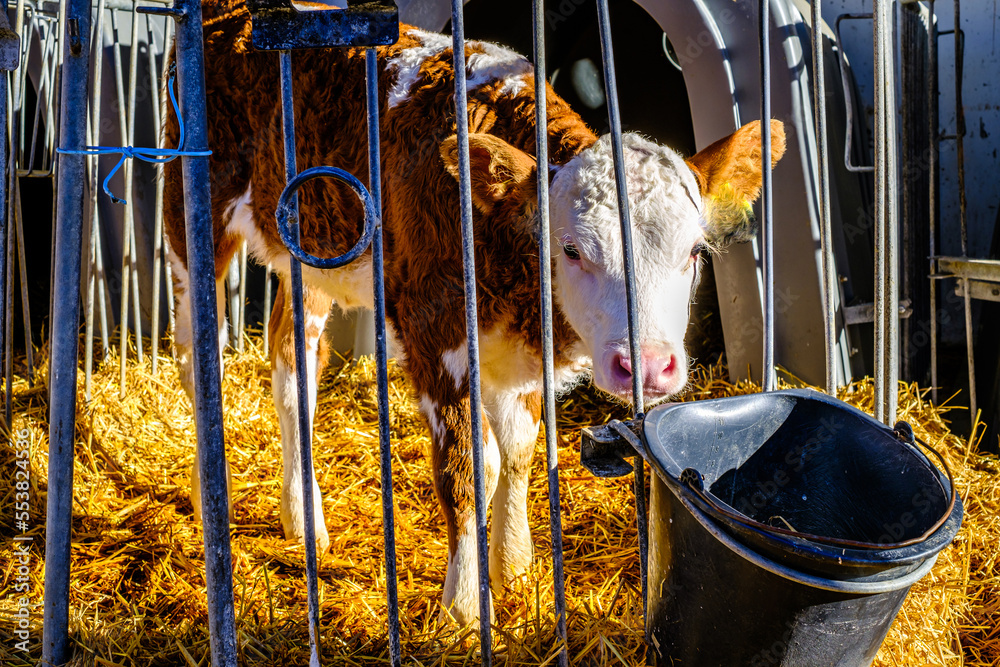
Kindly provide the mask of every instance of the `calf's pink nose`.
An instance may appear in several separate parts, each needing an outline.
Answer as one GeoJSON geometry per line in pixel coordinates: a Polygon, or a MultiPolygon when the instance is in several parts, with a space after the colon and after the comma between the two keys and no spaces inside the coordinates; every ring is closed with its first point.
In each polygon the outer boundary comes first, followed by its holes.
{"type": "MultiPolygon", "coordinates": [[[[641,368],[644,390],[653,393],[666,393],[673,383],[677,370],[677,359],[673,353],[654,350],[643,348],[641,354],[641,368]]],[[[633,368],[630,355],[618,353],[612,358],[612,367],[614,376],[622,382],[631,382],[633,368]]]]}

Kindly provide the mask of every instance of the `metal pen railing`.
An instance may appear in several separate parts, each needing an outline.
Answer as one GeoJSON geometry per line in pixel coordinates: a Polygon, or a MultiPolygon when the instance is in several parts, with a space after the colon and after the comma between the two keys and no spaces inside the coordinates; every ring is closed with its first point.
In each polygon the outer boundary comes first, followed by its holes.
{"type": "MultiPolygon", "coordinates": [[[[376,324],[377,378],[390,663],[401,666],[393,508],[382,239],[377,60],[375,45],[365,45],[369,183],[367,188],[350,174],[328,166],[296,172],[292,56],[287,45],[279,49],[286,184],[276,215],[291,256],[291,281],[305,524],[305,549],[311,664],[319,664],[320,632],[312,490],[311,436],[300,262],[326,269],[347,265],[371,246],[376,324]],[[332,260],[314,257],[301,250],[296,192],[308,179],[331,177],[349,185],[365,205],[365,233],[352,250],[332,260]]],[[[195,399],[200,461],[212,664],[235,665],[236,649],[221,400],[219,357],[207,157],[185,156],[183,160],[187,249],[191,280],[195,399]]],[[[48,504],[44,661],[57,665],[68,657],[69,522],[71,506],[79,300],[52,299],[49,500],[48,504]]],[[[876,45],[876,203],[878,226],[876,404],[879,418],[891,424],[895,414],[897,307],[895,280],[894,125],[891,0],[877,0],[874,9],[876,45]]],[[[558,664],[569,664],[555,422],[553,312],[548,200],[546,79],[542,0],[533,0],[533,21],[538,179],[540,301],[542,316],[544,411],[557,638],[561,642],[558,664]]],[[[68,46],[62,74],[52,68],[40,90],[53,90],[60,80],[60,129],[40,135],[36,121],[31,138],[72,149],[99,141],[101,47],[106,21],[116,33],[123,3],[101,0],[92,26],[90,0],[69,0],[61,39],[46,31],[43,52],[53,54],[68,46]],[[98,45],[89,121],[87,115],[87,75],[91,43],[98,45]]],[[[608,1],[597,2],[626,277],[634,412],[638,418],[644,410],[634,259],[608,1]]],[[[93,193],[99,192],[96,157],[65,155],[47,165],[58,177],[54,288],[69,291],[79,285],[84,205],[78,196],[89,179],[93,193]]],[[[764,338],[764,390],[775,388],[773,245],[770,132],[770,26],[768,0],[759,4],[762,140],[762,231],[764,338]]],[[[176,0],[172,8],[158,7],[145,12],[176,18],[179,95],[190,150],[207,150],[201,12],[198,0],[176,0]]],[[[819,177],[828,392],[836,392],[833,248],[831,234],[820,2],[813,3],[813,59],[819,177]]],[[[475,444],[483,440],[467,113],[456,114],[472,437],[475,444]]],[[[97,205],[91,200],[90,256],[86,298],[87,396],[98,323],[105,352],[110,347],[97,205]]],[[[480,446],[472,447],[475,487],[482,664],[491,664],[490,596],[483,454],[480,446]]],[[[130,145],[135,135],[138,19],[133,12],[128,94],[124,94],[124,70],[117,40],[114,55],[122,141],[130,145]]],[[[139,325],[134,219],[123,244],[121,359],[125,369],[128,310],[139,325]]],[[[644,616],[647,597],[644,465],[637,457],[634,478],[644,616]]],[[[158,330],[159,271],[163,270],[162,185],[158,185],[154,231],[153,340],[158,330]]],[[[464,54],[463,6],[460,0],[452,0],[453,53],[464,54]]],[[[455,67],[455,108],[467,109],[466,68],[455,67]]],[[[157,125],[160,121],[155,58],[151,48],[148,61],[157,125]]],[[[238,311],[245,300],[245,268],[240,271],[238,311]]],[[[131,198],[132,169],[125,165],[126,197],[131,198]]],[[[137,357],[142,358],[141,329],[135,329],[137,357]]],[[[9,252],[3,273],[11,285],[9,252]]],[[[234,312],[241,333],[245,316],[234,312]]],[[[146,17],[146,32],[152,38],[151,17],[146,17]]],[[[270,300],[270,270],[264,300],[270,300]]],[[[10,341],[9,304],[5,331],[10,341]]],[[[44,116],[54,120],[56,110],[49,108],[44,116]]],[[[152,343],[154,369],[158,343],[152,343]]]]}
{"type": "Polygon", "coordinates": [[[537,207],[539,219],[539,259],[541,327],[543,360],[543,413],[546,447],[546,473],[548,485],[551,539],[552,549],[554,609],[556,617],[556,635],[563,645],[558,656],[559,667],[568,667],[568,639],[564,565],[556,425],[556,399],[555,395],[551,245],[549,212],[548,127],[547,116],[544,5],[544,0],[532,0],[532,13],[534,76],[536,109],[535,126],[537,193],[537,207]]]}

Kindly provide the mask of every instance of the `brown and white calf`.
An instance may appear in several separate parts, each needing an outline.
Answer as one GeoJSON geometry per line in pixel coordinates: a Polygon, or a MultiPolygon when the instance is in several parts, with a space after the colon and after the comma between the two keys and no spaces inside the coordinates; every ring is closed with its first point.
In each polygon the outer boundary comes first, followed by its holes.
{"type": "MultiPolygon", "coordinates": [[[[451,38],[402,26],[399,43],[378,50],[383,176],[387,316],[432,435],[433,478],[447,529],[449,552],[443,604],[461,624],[478,619],[471,447],[483,447],[492,516],[490,578],[498,586],[526,571],[533,554],[526,510],[528,477],[539,426],[541,371],[533,72],[527,59],[492,43],[467,43],[468,108],[475,229],[485,442],[471,443],[460,231],[451,38]]],[[[652,404],[683,389],[689,364],[682,344],[701,251],[753,234],[749,208],[760,188],[760,125],[752,123],[689,159],[632,133],[623,136],[635,249],[644,392],[652,404]]],[[[608,393],[628,401],[631,381],[622,251],[609,137],[598,138],[552,89],[548,90],[548,129],[555,309],[556,374],[564,390],[592,372],[593,383],[608,393]]],[[[225,342],[222,280],[233,252],[245,238],[254,257],[286,277],[290,260],[276,230],[275,208],[284,184],[277,55],[251,49],[249,14],[240,2],[205,2],[205,52],[215,248],[221,344],[225,342]]],[[[367,180],[364,55],[359,49],[296,52],[293,61],[298,166],[335,165],[367,180]]],[[[287,538],[304,535],[290,305],[283,286],[271,319],[272,386],[282,434],[284,476],[280,517],[287,538]]],[[[316,405],[316,379],[326,359],[322,334],[332,301],[346,309],[373,306],[370,254],[351,265],[328,272],[304,267],[306,331],[311,407],[316,405]]],[[[334,256],[347,250],[359,236],[364,215],[355,196],[340,185],[315,182],[300,192],[302,246],[316,256],[334,256]]],[[[176,288],[176,344],[184,386],[192,391],[191,339],[180,167],[175,161],[166,170],[166,217],[176,288]]],[[[319,489],[313,478],[317,534],[323,548],[329,545],[319,489]]],[[[774,162],[785,149],[780,124],[775,121],[774,162]]],[[[177,123],[171,116],[164,129],[168,146],[177,142],[177,123]]],[[[197,469],[192,476],[192,499],[199,514],[197,469]]]]}

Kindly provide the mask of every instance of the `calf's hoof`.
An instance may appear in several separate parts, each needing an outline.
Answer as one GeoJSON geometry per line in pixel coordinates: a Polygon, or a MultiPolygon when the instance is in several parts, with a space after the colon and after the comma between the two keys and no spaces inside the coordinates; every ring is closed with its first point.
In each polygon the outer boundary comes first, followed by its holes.
{"type": "MultiPolygon", "coordinates": [[[[197,461],[192,468],[190,477],[191,491],[190,496],[194,512],[194,517],[199,524],[202,523],[202,510],[199,467],[197,461]]],[[[227,460],[226,467],[228,519],[229,523],[234,523],[234,516],[232,496],[231,492],[232,488],[232,483],[230,467],[227,460]]]]}
{"type": "MultiPolygon", "coordinates": [[[[304,543],[305,537],[304,522],[300,511],[296,517],[282,502],[280,517],[284,533],[286,539],[304,543]]],[[[317,553],[322,554],[328,552],[330,545],[330,540],[321,508],[314,513],[315,525],[315,535],[317,546],[317,553]]]]}

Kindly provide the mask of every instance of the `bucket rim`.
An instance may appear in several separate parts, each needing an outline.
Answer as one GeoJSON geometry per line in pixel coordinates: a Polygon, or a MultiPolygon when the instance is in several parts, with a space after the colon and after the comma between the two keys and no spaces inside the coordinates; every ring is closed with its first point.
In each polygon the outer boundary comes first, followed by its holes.
{"type": "Polygon", "coordinates": [[[926,556],[924,562],[917,567],[895,578],[881,578],[874,580],[864,578],[840,580],[809,574],[788,566],[778,563],[743,544],[724,530],[706,514],[689,498],[670,487],[683,505],[713,537],[736,554],[757,566],[775,575],[799,584],[836,593],[864,595],[881,594],[910,587],[930,572],[936,562],[940,549],[926,556]]]}
{"type": "Polygon", "coordinates": [[[943,457],[925,442],[916,439],[909,424],[901,420],[892,429],[854,406],[814,389],[785,389],[764,393],[775,397],[820,403],[847,413],[889,436],[917,457],[935,477],[947,502],[947,507],[939,518],[923,535],[903,542],[885,543],[843,540],[785,530],[755,521],[736,510],[704,488],[701,474],[693,468],[682,468],[664,447],[657,448],[676,469],[676,475],[649,447],[650,435],[656,433],[660,421],[667,415],[691,406],[745,401],[763,394],[732,396],[693,402],[665,404],[656,407],[642,418],[641,435],[645,451],[641,453],[675,494],[683,500],[696,499],[702,513],[723,524],[732,523],[765,539],[778,542],[798,553],[814,557],[833,558],[859,564],[892,561],[899,563],[913,562],[939,552],[952,541],[960,528],[963,511],[951,471],[943,457]],[[942,470],[916,445],[918,441],[939,460],[942,470]]]}

